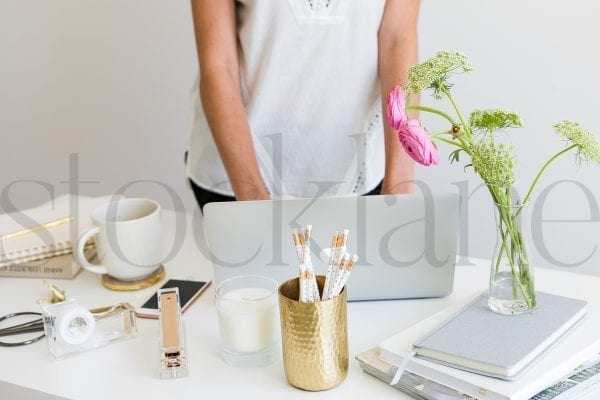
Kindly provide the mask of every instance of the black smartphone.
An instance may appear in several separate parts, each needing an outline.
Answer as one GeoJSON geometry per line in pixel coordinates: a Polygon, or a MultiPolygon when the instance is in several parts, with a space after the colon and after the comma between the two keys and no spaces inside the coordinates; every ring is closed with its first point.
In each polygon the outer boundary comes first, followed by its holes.
{"type": "MultiPolygon", "coordinates": [[[[179,279],[170,279],[160,287],[162,288],[172,288],[177,287],[179,290],[180,302],[183,313],[193,302],[209,285],[210,281],[181,280],[179,279]]],[[[155,292],[143,305],[136,310],[137,317],[150,318],[158,318],[158,307],[157,292],[155,292]]]]}

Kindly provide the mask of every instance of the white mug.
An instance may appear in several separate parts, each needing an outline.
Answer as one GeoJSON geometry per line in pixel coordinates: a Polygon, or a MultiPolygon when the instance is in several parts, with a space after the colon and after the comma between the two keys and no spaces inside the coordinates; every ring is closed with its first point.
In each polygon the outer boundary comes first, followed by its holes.
{"type": "Polygon", "coordinates": [[[91,272],[101,274],[107,274],[119,280],[128,281],[142,279],[152,274],[159,266],[163,259],[163,245],[160,215],[160,205],[153,200],[140,198],[122,198],[97,207],[93,212],[91,216],[94,226],[82,234],[73,252],[74,258],[82,267],[91,272]],[[97,258],[101,264],[92,264],[84,257],[84,247],[86,242],[95,235],[97,258]]]}

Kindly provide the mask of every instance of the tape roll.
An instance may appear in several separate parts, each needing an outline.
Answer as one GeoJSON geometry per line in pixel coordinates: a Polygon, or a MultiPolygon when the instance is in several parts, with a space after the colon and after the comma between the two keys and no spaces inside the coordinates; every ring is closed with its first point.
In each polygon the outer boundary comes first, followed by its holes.
{"type": "Polygon", "coordinates": [[[95,327],[95,320],[92,314],[85,308],[78,306],[62,314],[59,318],[58,329],[61,337],[65,343],[72,344],[81,344],[88,340],[93,334],[95,327]]]}

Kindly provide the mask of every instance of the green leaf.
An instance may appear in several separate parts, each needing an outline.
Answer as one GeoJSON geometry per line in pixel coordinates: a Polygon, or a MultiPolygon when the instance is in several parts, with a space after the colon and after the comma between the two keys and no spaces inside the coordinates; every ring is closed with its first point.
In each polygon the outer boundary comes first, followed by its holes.
{"type": "Polygon", "coordinates": [[[463,149],[457,149],[449,154],[449,161],[450,163],[459,162],[459,155],[462,150],[463,149]]]}

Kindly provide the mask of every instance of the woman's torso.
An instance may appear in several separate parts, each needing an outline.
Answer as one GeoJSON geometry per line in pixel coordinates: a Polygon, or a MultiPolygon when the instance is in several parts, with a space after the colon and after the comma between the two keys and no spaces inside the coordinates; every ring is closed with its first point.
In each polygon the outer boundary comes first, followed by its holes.
{"type": "MultiPolygon", "coordinates": [[[[242,0],[237,2],[238,32],[242,97],[249,121],[260,170],[273,197],[307,197],[362,194],[376,186],[383,177],[384,155],[378,70],[378,32],[385,0],[242,0]]],[[[233,194],[200,105],[198,87],[194,92],[193,117],[190,135],[188,174],[199,186],[224,194],[233,194]]]]}

